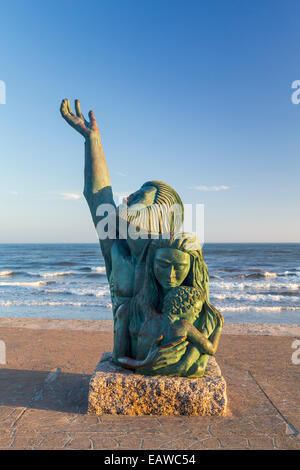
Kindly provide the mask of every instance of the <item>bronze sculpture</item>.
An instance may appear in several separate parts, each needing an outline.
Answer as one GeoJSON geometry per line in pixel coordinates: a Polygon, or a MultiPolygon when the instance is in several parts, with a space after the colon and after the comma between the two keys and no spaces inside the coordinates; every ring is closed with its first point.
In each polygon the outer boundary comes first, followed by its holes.
{"type": "Polygon", "coordinates": [[[177,192],[163,181],[149,181],[144,184],[117,207],[114,202],[108,168],[102,146],[99,130],[93,112],[89,112],[90,121],[85,120],[82,114],[79,101],[75,101],[76,114],[73,113],[68,99],[63,99],[61,106],[61,113],[64,119],[85,138],[85,180],[84,195],[89,206],[95,227],[104,222],[110,222],[114,227],[113,236],[99,236],[101,250],[105,261],[106,271],[112,299],[114,320],[114,344],[113,359],[116,364],[131,368],[142,374],[199,377],[203,376],[209,356],[216,352],[223,325],[223,317],[209,302],[209,279],[200,244],[194,236],[179,232],[183,219],[183,204],[177,192]],[[110,206],[115,217],[105,219],[110,206]]]}

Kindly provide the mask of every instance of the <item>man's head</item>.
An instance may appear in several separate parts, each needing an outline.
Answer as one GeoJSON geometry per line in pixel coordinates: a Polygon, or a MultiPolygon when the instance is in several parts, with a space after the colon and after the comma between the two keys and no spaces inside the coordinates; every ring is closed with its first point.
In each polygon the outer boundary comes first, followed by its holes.
{"type": "Polygon", "coordinates": [[[151,206],[155,201],[157,192],[157,188],[150,183],[152,182],[149,182],[144,184],[141,188],[136,191],[123,200],[123,201],[128,207],[132,208],[133,206],[137,209],[139,204],[141,206],[141,210],[142,208],[151,206]]]}
{"type": "MultiPolygon", "coordinates": [[[[174,189],[165,183],[160,181],[148,181],[142,185],[140,189],[128,196],[118,208],[118,216],[124,221],[126,220],[128,225],[136,232],[140,232],[141,235],[151,235],[155,237],[172,233],[179,230],[183,222],[184,216],[184,208],[180,197],[174,189]]],[[[130,230],[128,230],[128,235],[130,238],[130,230]]]]}

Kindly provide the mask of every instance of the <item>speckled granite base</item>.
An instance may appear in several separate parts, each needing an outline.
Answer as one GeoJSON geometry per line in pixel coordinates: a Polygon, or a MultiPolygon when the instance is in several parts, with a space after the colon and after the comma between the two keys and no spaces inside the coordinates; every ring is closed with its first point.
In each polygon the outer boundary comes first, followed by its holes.
{"type": "Polygon", "coordinates": [[[104,353],[91,379],[89,389],[89,404],[88,413],[100,415],[104,414],[141,415],[182,415],[225,416],[227,404],[226,383],[214,358],[210,358],[204,378],[189,378],[139,375],[115,365],[111,359],[112,353],[104,353]]]}

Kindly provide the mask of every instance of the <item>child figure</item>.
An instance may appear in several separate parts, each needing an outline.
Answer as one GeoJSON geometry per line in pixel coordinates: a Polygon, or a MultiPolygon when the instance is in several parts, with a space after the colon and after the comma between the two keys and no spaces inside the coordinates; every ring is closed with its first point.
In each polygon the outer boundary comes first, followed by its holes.
{"type": "MultiPolygon", "coordinates": [[[[118,359],[123,366],[135,369],[140,373],[148,375],[159,375],[201,377],[204,373],[209,356],[214,354],[217,349],[223,324],[223,319],[219,312],[206,301],[202,290],[198,288],[183,286],[179,286],[170,289],[164,297],[162,309],[162,313],[153,312],[161,318],[161,335],[153,344],[147,356],[144,360],[136,360],[126,357],[118,359]],[[170,351],[176,343],[181,343],[178,353],[174,359],[174,366],[170,365],[170,351]],[[189,362],[191,366],[187,373],[183,373],[180,369],[180,361],[189,362]],[[215,321],[216,315],[219,320],[219,325],[215,328],[215,321]],[[210,338],[211,332],[215,330],[212,338],[210,338]],[[155,358],[155,368],[152,366],[155,358]],[[203,315],[203,306],[206,314],[203,315]],[[151,364],[150,368],[146,367],[151,364]]],[[[142,330],[137,343],[137,350],[139,350],[139,343],[143,341],[142,330]]]]}

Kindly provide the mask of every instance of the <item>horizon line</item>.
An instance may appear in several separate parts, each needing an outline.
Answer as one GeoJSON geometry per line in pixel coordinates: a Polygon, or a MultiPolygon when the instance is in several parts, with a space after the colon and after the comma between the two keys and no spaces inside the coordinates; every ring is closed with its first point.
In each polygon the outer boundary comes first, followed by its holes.
{"type": "MultiPolygon", "coordinates": [[[[83,244],[90,245],[98,245],[99,242],[0,242],[0,245],[85,245],[83,244]]],[[[300,241],[268,241],[270,242],[262,241],[233,241],[229,242],[227,241],[225,242],[204,242],[203,246],[207,244],[300,244],[300,241]]]]}

